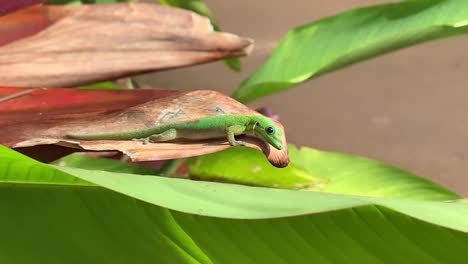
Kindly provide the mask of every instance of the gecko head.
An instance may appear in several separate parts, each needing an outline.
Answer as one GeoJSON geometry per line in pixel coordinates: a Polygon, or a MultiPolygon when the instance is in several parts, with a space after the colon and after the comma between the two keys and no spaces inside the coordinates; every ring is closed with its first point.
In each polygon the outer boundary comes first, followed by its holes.
{"type": "Polygon", "coordinates": [[[273,121],[265,117],[260,120],[257,120],[256,124],[254,126],[254,130],[256,133],[261,135],[266,141],[280,151],[283,147],[282,143],[283,141],[283,132],[278,126],[277,127],[273,121]]]}

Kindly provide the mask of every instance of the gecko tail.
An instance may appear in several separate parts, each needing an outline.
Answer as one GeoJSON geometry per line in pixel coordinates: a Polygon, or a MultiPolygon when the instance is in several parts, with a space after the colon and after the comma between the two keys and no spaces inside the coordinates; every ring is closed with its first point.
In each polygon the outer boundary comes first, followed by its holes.
{"type": "Polygon", "coordinates": [[[90,134],[72,133],[67,133],[66,136],[70,138],[88,140],[126,140],[144,138],[156,133],[160,133],[160,129],[150,128],[152,129],[141,130],[129,131],[125,131],[113,133],[90,134]]]}
{"type": "Polygon", "coordinates": [[[122,137],[120,135],[116,134],[83,134],[73,133],[69,133],[65,135],[67,136],[67,137],[76,139],[93,140],[116,139],[122,139],[122,137]]]}

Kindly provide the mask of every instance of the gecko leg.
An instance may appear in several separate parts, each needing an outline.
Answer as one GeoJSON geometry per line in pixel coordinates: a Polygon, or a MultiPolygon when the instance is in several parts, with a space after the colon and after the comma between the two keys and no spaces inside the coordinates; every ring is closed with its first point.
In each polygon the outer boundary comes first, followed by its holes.
{"type": "Polygon", "coordinates": [[[169,129],[161,133],[152,135],[148,137],[136,139],[133,140],[135,140],[143,142],[143,144],[168,141],[175,139],[177,136],[177,134],[176,129],[169,129]]]}
{"type": "Polygon", "coordinates": [[[149,142],[155,143],[157,142],[161,142],[170,141],[176,139],[177,135],[177,133],[176,129],[172,128],[173,129],[169,129],[161,133],[152,135],[148,137],[149,142]]]}
{"type": "Polygon", "coordinates": [[[246,144],[246,142],[238,140],[236,140],[235,135],[239,135],[244,133],[245,131],[245,126],[238,125],[234,125],[227,128],[226,131],[227,138],[231,146],[245,146],[246,144]]]}

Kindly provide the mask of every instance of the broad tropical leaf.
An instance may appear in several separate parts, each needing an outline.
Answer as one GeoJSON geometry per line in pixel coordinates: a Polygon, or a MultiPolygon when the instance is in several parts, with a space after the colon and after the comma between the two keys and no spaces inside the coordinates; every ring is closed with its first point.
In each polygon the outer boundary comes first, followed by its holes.
{"type": "Polygon", "coordinates": [[[131,163],[123,162],[116,160],[105,158],[100,157],[96,157],[83,153],[74,153],[53,162],[52,164],[64,167],[72,167],[81,168],[89,170],[102,170],[112,172],[127,173],[145,175],[158,175],[158,170],[151,168],[141,166],[131,163]]]}
{"type": "Polygon", "coordinates": [[[340,153],[322,151],[304,147],[299,149],[292,145],[290,145],[289,153],[294,165],[304,169],[311,174],[323,178],[328,179],[328,184],[324,186],[322,191],[327,192],[366,196],[377,197],[386,197],[425,200],[449,200],[461,198],[459,195],[440,186],[424,178],[390,165],[376,161],[361,157],[340,153]]]}
{"type": "Polygon", "coordinates": [[[360,157],[338,153],[315,150],[305,147],[298,149],[293,145],[289,145],[289,153],[291,162],[289,170],[277,169],[273,168],[262,158],[261,154],[246,148],[233,148],[220,152],[190,159],[190,174],[205,180],[221,180],[259,186],[263,186],[293,189],[305,189],[325,192],[377,197],[386,197],[425,200],[451,200],[461,198],[460,196],[428,180],[398,168],[376,161],[360,157]]]}
{"type": "Polygon", "coordinates": [[[189,162],[189,169],[190,175],[204,180],[229,182],[249,185],[289,189],[295,189],[322,190],[327,185],[329,180],[327,178],[316,176],[297,166],[292,164],[285,168],[275,168],[265,160],[261,153],[252,149],[241,147],[235,147],[224,151],[198,157],[191,158],[189,162]]]}
{"type": "Polygon", "coordinates": [[[0,260],[6,263],[97,263],[101,262],[124,263],[301,263],[308,261],[315,263],[377,263],[381,262],[448,263],[463,263],[468,256],[465,249],[468,244],[468,204],[459,203],[407,200],[272,189],[131,174],[88,170],[42,164],[0,146],[0,208],[6,217],[0,217],[0,230],[2,234],[0,260]]]}
{"type": "Polygon", "coordinates": [[[265,63],[254,73],[240,85],[233,95],[235,99],[245,103],[292,87],[307,80],[369,58],[423,42],[468,33],[468,6],[465,1],[458,0],[438,1],[428,1],[405,1],[374,6],[349,11],[308,24],[299,27],[289,32],[265,63]]]}

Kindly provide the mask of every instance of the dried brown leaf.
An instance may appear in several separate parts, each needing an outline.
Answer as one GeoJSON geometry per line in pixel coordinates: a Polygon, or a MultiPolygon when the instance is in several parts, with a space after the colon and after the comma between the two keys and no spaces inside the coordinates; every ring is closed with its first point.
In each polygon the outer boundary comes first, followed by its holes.
{"type": "MultiPolygon", "coordinates": [[[[36,33],[33,29],[21,27],[21,31],[28,30],[36,34],[9,43],[0,47],[0,84],[8,86],[31,87],[70,87],[119,78],[141,73],[203,63],[230,57],[244,56],[252,49],[252,41],[229,33],[214,32],[208,19],[189,11],[147,3],[122,3],[116,4],[55,6],[35,6],[4,16],[0,17],[0,31],[15,35],[14,26],[32,17],[41,18],[46,28],[36,33]]],[[[6,37],[7,42],[13,39],[6,37]]]]}
{"type": "MultiPolygon", "coordinates": [[[[66,136],[69,132],[91,134],[139,130],[165,123],[201,118],[215,115],[236,114],[258,114],[258,113],[233,99],[218,92],[205,90],[188,92],[151,90],[124,91],[68,90],[64,89],[43,89],[21,94],[16,97],[8,95],[10,99],[0,103],[0,126],[5,127],[0,132],[0,143],[16,148],[50,144],[55,144],[67,147],[98,151],[118,150],[134,161],[164,160],[202,155],[220,151],[230,147],[225,138],[202,141],[178,141],[167,143],[156,143],[144,144],[138,141],[126,140],[81,140],[71,139],[66,136]],[[105,100],[110,97],[115,99],[111,101],[105,100]],[[56,102],[55,106],[47,101],[56,102]],[[43,108],[35,107],[43,104],[43,108]],[[28,102],[33,102],[31,106],[28,102]]],[[[263,151],[270,162],[275,166],[284,167],[289,163],[287,148],[279,151],[262,140],[254,137],[243,136],[243,140],[247,142],[249,147],[263,151]]],[[[277,126],[284,128],[278,121],[277,126]]],[[[285,139],[282,145],[287,146],[285,139]]]]}

